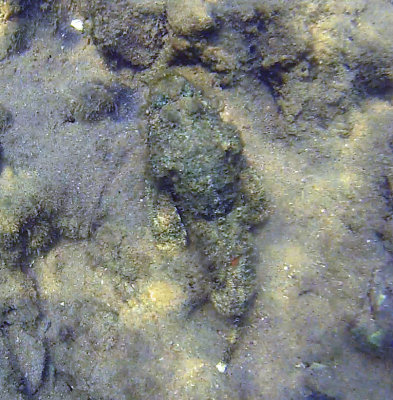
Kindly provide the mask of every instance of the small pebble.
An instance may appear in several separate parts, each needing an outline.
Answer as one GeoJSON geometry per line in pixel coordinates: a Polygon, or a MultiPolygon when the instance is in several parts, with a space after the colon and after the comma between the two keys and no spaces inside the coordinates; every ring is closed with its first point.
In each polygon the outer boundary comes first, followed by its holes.
{"type": "Polygon", "coordinates": [[[71,22],[70,26],[77,30],[78,31],[82,32],[84,28],[84,24],[82,20],[78,19],[73,19],[71,22]]]}
{"type": "Polygon", "coordinates": [[[227,364],[221,361],[216,365],[217,370],[221,373],[225,373],[227,368],[227,364]]]}

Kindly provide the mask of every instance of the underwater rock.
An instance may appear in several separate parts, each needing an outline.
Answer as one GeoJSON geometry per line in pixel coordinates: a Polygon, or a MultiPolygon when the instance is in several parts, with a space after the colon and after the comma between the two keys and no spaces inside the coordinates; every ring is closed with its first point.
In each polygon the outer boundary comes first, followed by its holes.
{"type": "Polygon", "coordinates": [[[236,59],[229,53],[223,48],[218,46],[207,46],[203,51],[201,55],[201,59],[205,64],[210,65],[213,71],[220,72],[229,72],[235,70],[236,66],[236,59]]]}
{"type": "Polygon", "coordinates": [[[71,122],[74,121],[90,121],[88,122],[98,121],[103,119],[115,111],[116,107],[116,99],[115,93],[105,86],[102,82],[97,81],[95,82],[87,82],[78,87],[72,92],[72,96],[69,101],[68,107],[66,111],[66,120],[71,122]]]}
{"type": "Polygon", "coordinates": [[[77,5],[80,12],[83,16],[91,22],[90,27],[87,28],[95,44],[101,52],[109,58],[114,58],[138,67],[147,67],[154,61],[158,54],[164,43],[164,36],[166,35],[165,2],[161,1],[123,0],[122,1],[100,0],[91,1],[82,0],[78,0],[77,5]]]}
{"type": "Polygon", "coordinates": [[[211,108],[203,104],[202,97],[183,77],[174,75],[161,80],[151,94],[152,111],[149,122],[150,126],[149,138],[150,160],[153,175],[161,188],[172,194],[181,214],[185,213],[208,220],[213,220],[226,215],[233,208],[234,202],[239,193],[240,187],[239,176],[245,165],[245,161],[241,154],[243,147],[240,137],[234,127],[221,121],[211,108]]]}
{"type": "Polygon", "coordinates": [[[239,133],[234,126],[223,122],[216,111],[198,88],[178,73],[170,72],[155,83],[151,88],[148,128],[148,138],[150,169],[151,177],[155,182],[159,191],[166,193],[172,198],[190,239],[207,259],[207,267],[211,272],[211,300],[219,313],[226,316],[241,316],[254,295],[254,282],[255,274],[252,258],[252,242],[249,230],[251,226],[257,224],[259,220],[250,214],[250,209],[258,203],[256,214],[260,214],[263,201],[261,183],[257,178],[248,182],[244,174],[248,167],[243,152],[243,145],[239,133]]]}
{"type": "Polygon", "coordinates": [[[167,9],[168,21],[171,27],[176,34],[185,35],[190,35],[203,32],[211,29],[214,25],[214,21],[210,14],[209,15],[208,4],[202,0],[169,0],[167,9]]]}

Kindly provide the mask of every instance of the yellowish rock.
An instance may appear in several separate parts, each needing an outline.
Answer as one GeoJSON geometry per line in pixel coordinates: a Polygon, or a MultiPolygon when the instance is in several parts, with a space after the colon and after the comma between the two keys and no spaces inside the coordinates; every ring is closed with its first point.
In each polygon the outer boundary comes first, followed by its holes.
{"type": "Polygon", "coordinates": [[[157,242],[156,244],[158,249],[172,254],[177,252],[185,248],[187,240],[187,234],[176,208],[171,201],[168,196],[163,195],[159,195],[154,205],[151,205],[151,224],[153,234],[157,242]]]}
{"type": "Polygon", "coordinates": [[[203,0],[169,0],[167,9],[168,21],[175,33],[183,35],[191,35],[195,33],[202,32],[211,29],[214,25],[214,21],[209,13],[208,6],[203,0]]]}

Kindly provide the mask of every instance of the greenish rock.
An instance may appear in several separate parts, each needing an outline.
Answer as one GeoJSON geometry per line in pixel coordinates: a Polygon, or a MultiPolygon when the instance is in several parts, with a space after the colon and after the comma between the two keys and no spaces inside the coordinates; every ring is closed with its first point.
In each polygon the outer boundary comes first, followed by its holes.
{"type": "Polygon", "coordinates": [[[86,121],[91,122],[98,121],[103,119],[115,111],[116,107],[116,94],[101,82],[96,81],[94,82],[86,82],[72,91],[72,95],[69,100],[66,112],[66,121],[86,121]]]}
{"type": "Polygon", "coordinates": [[[98,49],[110,59],[114,59],[140,67],[147,67],[154,61],[163,45],[166,32],[165,1],[159,1],[123,0],[122,1],[100,0],[91,1],[78,0],[77,5],[80,12],[89,22],[87,29],[98,49]]]}
{"type": "Polygon", "coordinates": [[[154,113],[150,117],[149,145],[152,173],[160,186],[174,195],[180,213],[184,213],[210,220],[226,215],[232,208],[239,191],[239,176],[245,165],[245,161],[242,154],[243,145],[239,136],[234,127],[221,121],[214,110],[203,104],[202,94],[195,89],[181,76],[169,76],[161,81],[151,94],[154,113]],[[163,99],[168,99],[166,105],[163,99]]]}
{"type": "Polygon", "coordinates": [[[195,240],[208,261],[207,267],[211,269],[211,291],[210,298],[217,311],[223,316],[242,316],[255,293],[255,272],[253,258],[252,237],[240,215],[243,210],[238,210],[241,212],[233,211],[225,217],[213,221],[199,220],[192,221],[190,228],[191,236],[195,240]]]}
{"type": "Polygon", "coordinates": [[[166,193],[172,198],[190,239],[205,257],[206,267],[210,270],[211,292],[210,299],[219,313],[226,316],[242,316],[255,292],[255,275],[253,259],[253,242],[249,229],[260,222],[260,215],[264,214],[264,202],[261,182],[251,171],[243,154],[243,144],[239,134],[235,127],[221,120],[217,111],[203,95],[202,91],[179,73],[171,71],[151,85],[148,130],[148,137],[150,172],[158,190],[166,193]]]}

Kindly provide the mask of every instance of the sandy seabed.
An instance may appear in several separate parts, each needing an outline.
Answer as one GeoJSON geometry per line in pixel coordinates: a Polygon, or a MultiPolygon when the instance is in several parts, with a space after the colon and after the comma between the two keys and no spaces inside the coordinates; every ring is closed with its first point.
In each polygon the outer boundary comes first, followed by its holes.
{"type": "Polygon", "coordinates": [[[0,399],[79,399],[104,400],[169,399],[370,400],[393,399],[392,368],[393,319],[393,194],[393,3],[385,0],[321,1],[186,0],[150,1],[30,1],[5,0],[0,3],[0,133],[1,155],[0,201],[0,399]],[[155,90],[158,75],[177,73],[195,85],[223,123],[232,125],[243,139],[243,155],[263,184],[265,206],[263,222],[243,228],[251,231],[255,256],[254,296],[239,325],[217,311],[209,299],[213,289],[209,263],[188,228],[176,194],[162,196],[149,171],[149,93],[155,90]],[[233,344],[230,362],[222,363],[229,342],[233,344]]]}

